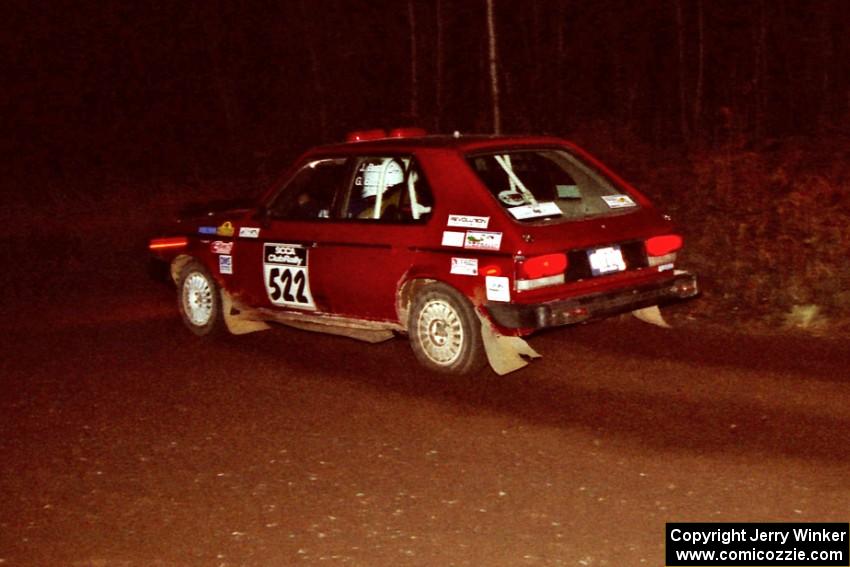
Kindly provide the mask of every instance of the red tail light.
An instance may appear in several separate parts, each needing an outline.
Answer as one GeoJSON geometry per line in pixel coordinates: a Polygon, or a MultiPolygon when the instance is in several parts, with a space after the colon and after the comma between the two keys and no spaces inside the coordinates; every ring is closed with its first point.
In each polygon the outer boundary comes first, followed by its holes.
{"type": "Polygon", "coordinates": [[[148,247],[150,251],[185,247],[188,243],[187,237],[169,237],[165,238],[158,238],[150,240],[148,247]]]}
{"type": "Polygon", "coordinates": [[[561,274],[567,269],[567,258],[565,254],[557,253],[559,254],[550,254],[529,258],[521,262],[518,267],[519,279],[534,279],[561,274]]]}
{"type": "Polygon", "coordinates": [[[649,256],[663,256],[679,250],[682,246],[683,242],[681,235],[672,234],[668,235],[658,236],[647,239],[645,246],[646,246],[646,251],[649,256]]]}

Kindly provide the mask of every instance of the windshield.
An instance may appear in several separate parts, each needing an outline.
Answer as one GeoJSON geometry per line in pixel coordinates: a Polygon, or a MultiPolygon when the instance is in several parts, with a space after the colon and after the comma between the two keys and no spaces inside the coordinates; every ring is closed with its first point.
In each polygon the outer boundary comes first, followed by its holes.
{"type": "Polygon", "coordinates": [[[636,210],[638,206],[636,202],[600,173],[569,152],[559,149],[543,149],[539,150],[519,150],[469,156],[467,161],[493,195],[511,215],[515,219],[522,222],[545,220],[575,220],[589,217],[624,213],[636,210]]]}

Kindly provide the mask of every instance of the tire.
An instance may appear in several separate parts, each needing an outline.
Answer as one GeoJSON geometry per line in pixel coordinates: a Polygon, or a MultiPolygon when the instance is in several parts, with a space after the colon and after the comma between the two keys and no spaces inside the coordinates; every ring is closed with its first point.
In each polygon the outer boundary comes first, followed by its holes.
{"type": "Polygon", "coordinates": [[[480,370],[486,363],[486,355],[481,335],[480,322],[468,300],[453,288],[441,283],[432,283],[424,286],[416,295],[411,307],[408,323],[408,332],[413,352],[422,365],[434,371],[452,374],[468,374],[480,370]]]}
{"type": "Polygon", "coordinates": [[[179,312],[186,327],[198,336],[208,336],[225,334],[226,328],[222,313],[221,296],[217,284],[205,267],[197,261],[191,260],[181,270],[177,288],[177,299],[179,312]]]}

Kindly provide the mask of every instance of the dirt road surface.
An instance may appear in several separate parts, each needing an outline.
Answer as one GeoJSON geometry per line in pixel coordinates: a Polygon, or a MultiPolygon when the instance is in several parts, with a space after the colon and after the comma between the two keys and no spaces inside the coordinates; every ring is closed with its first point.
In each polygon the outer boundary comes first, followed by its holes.
{"type": "Polygon", "coordinates": [[[284,328],[218,341],[200,340],[181,328],[170,289],[145,282],[128,285],[119,281],[108,291],[55,290],[53,296],[8,308],[3,319],[0,413],[0,566],[273,566],[306,565],[663,566],[665,521],[848,521],[850,517],[850,349],[845,342],[798,338],[755,338],[699,327],[670,332],[626,318],[539,334],[530,342],[544,357],[521,372],[501,378],[488,373],[464,379],[435,375],[418,367],[405,339],[374,345],[284,328]]]}

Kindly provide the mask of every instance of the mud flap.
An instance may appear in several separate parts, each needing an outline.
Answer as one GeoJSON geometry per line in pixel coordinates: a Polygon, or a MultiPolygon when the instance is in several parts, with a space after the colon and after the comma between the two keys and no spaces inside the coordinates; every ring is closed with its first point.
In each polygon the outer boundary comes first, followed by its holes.
{"type": "Polygon", "coordinates": [[[476,314],[481,322],[481,335],[488,361],[492,369],[499,375],[504,375],[522,368],[529,364],[527,358],[532,359],[542,357],[526,341],[519,337],[506,336],[498,332],[490,321],[476,310],[476,314]]]}
{"type": "Polygon", "coordinates": [[[232,298],[228,292],[223,289],[221,291],[221,305],[225,323],[229,332],[235,335],[240,335],[258,331],[266,330],[270,328],[268,324],[264,322],[248,318],[245,312],[240,312],[234,313],[234,307],[232,298]]]}
{"type": "Polygon", "coordinates": [[[631,311],[632,313],[638,320],[664,328],[673,328],[664,319],[660,311],[659,307],[657,305],[631,311]]]}

